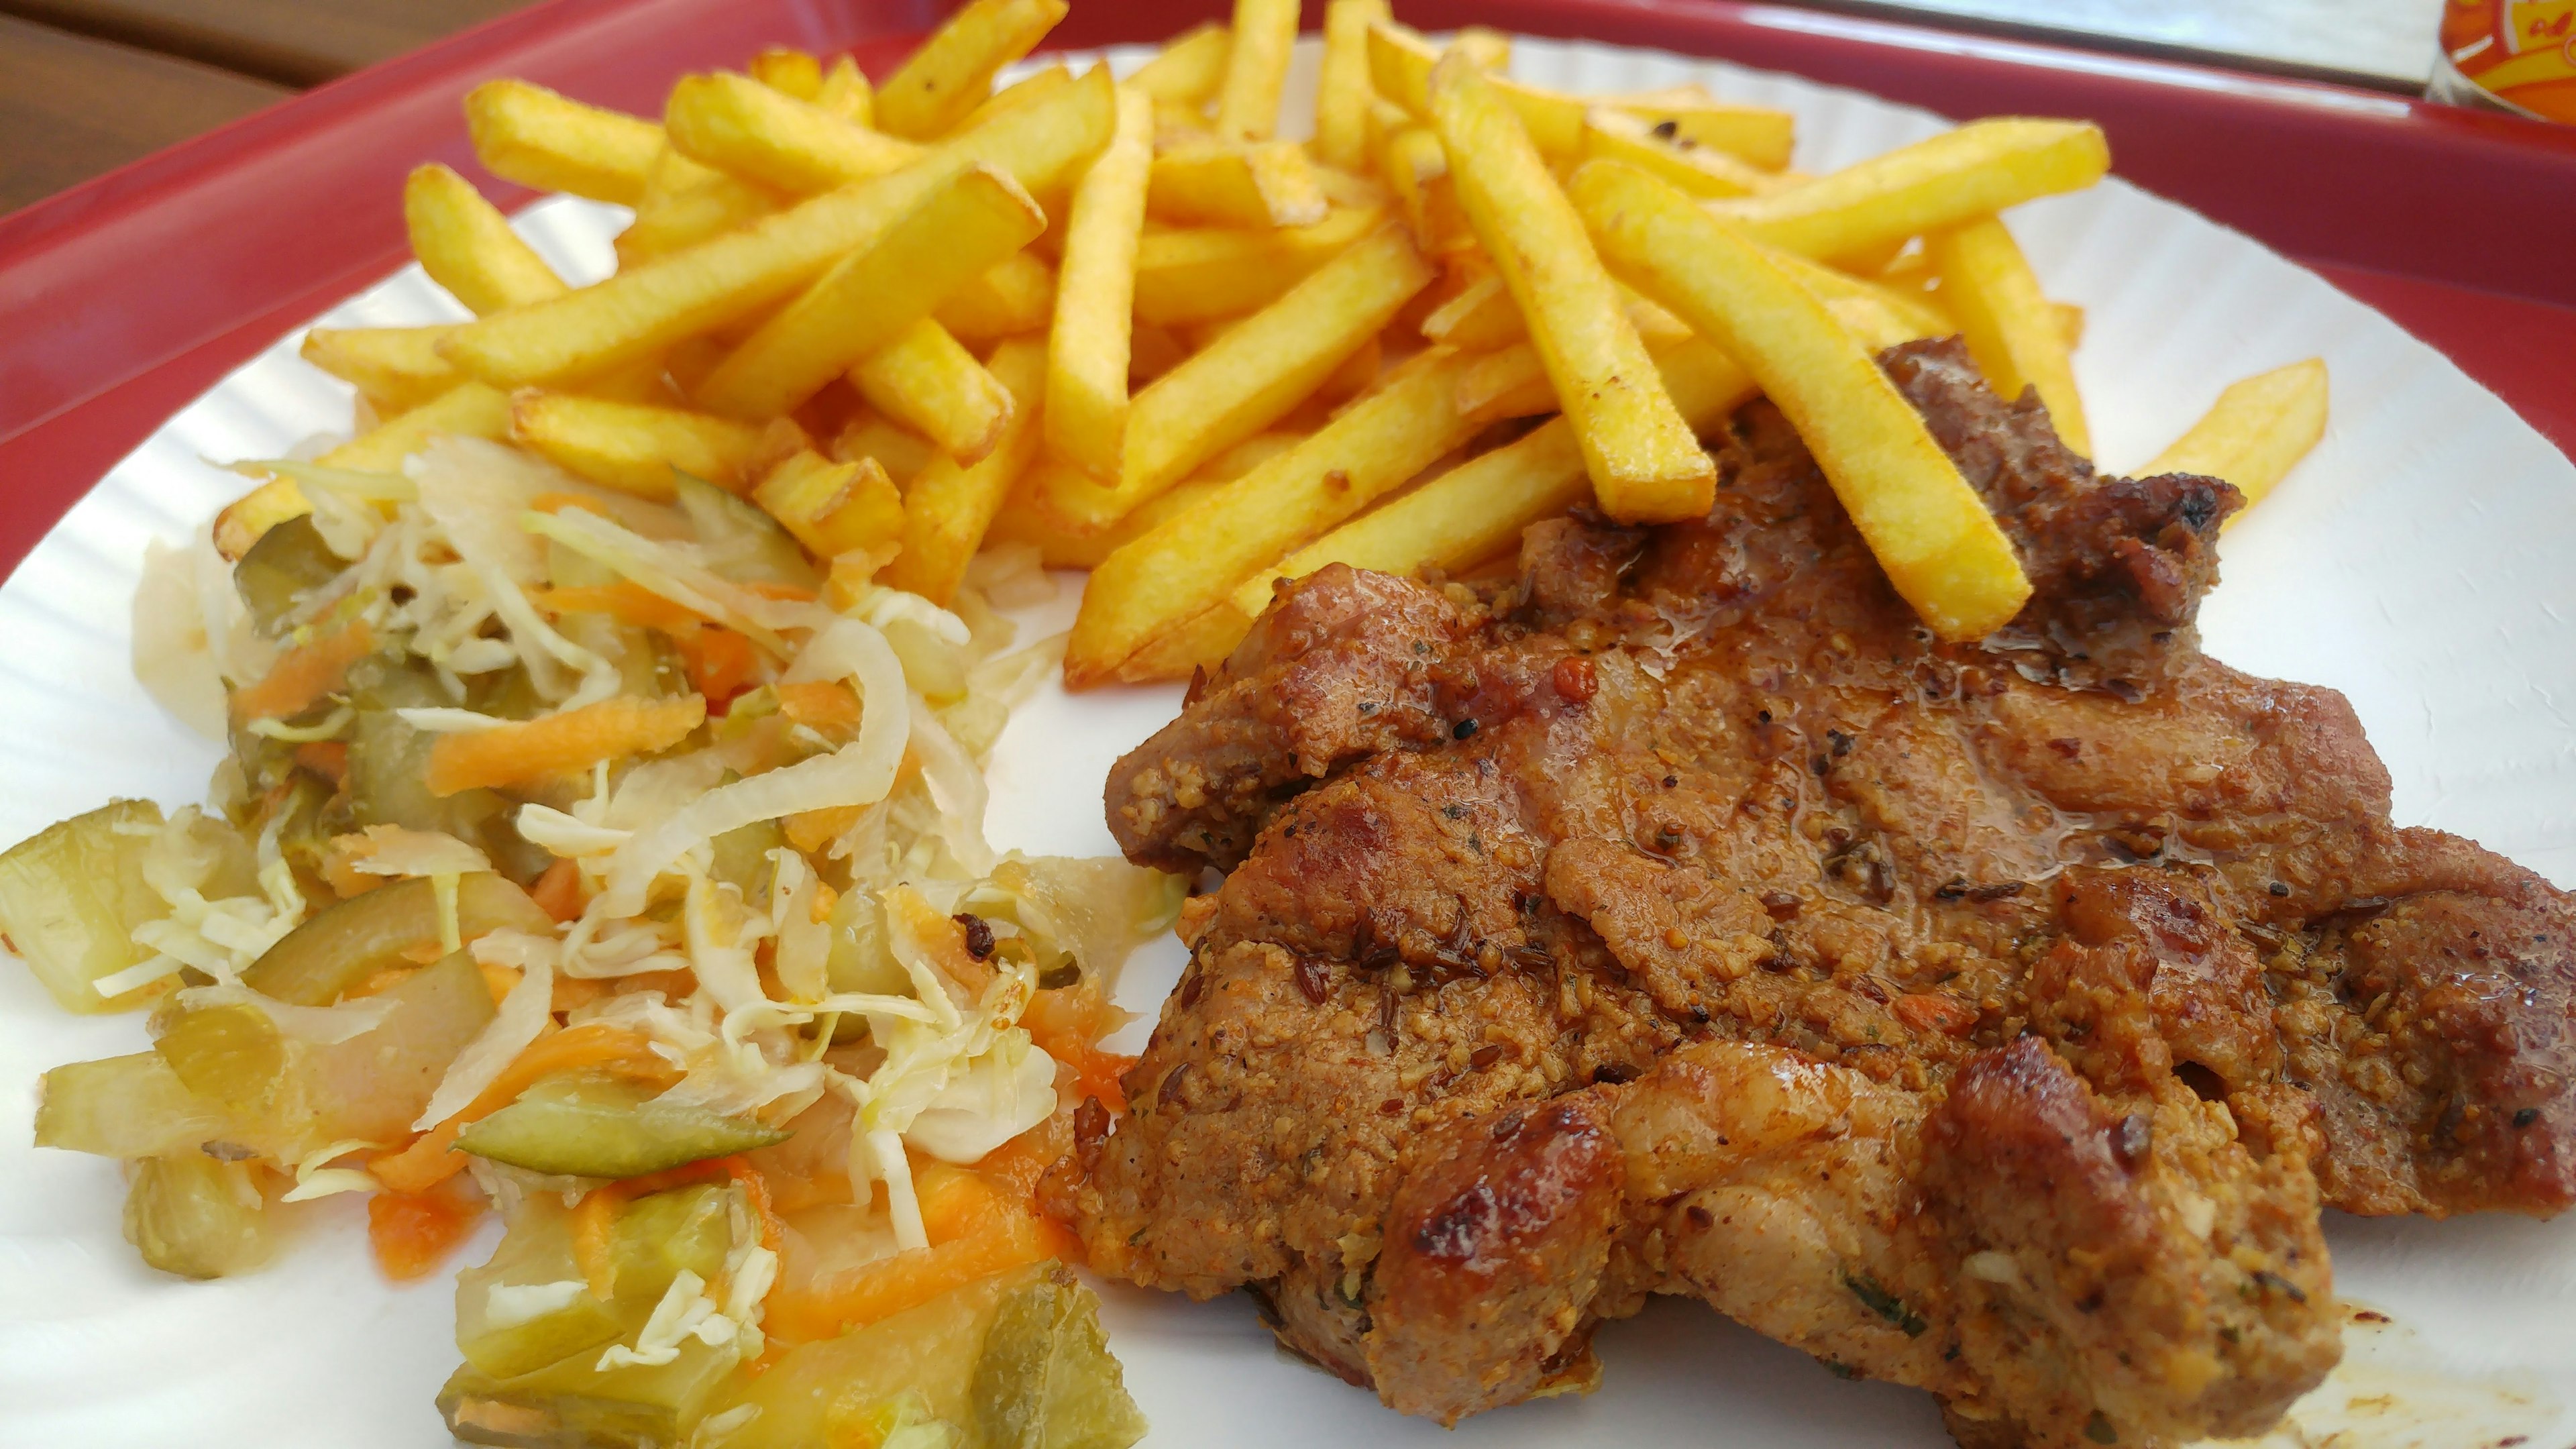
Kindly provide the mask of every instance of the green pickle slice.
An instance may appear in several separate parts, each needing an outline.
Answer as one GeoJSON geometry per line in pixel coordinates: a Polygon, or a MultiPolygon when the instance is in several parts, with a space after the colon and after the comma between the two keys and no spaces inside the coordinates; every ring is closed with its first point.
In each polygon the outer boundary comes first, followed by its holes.
{"type": "Polygon", "coordinates": [[[615,1179],[639,1176],[782,1142],[791,1134],[750,1119],[656,1099],[653,1088],[605,1073],[579,1070],[541,1080],[514,1102],[464,1129],[456,1142],[460,1150],[535,1172],[615,1179]]]}
{"type": "Polygon", "coordinates": [[[141,988],[113,999],[100,996],[91,983],[140,964],[152,954],[130,940],[134,928],[167,915],[169,906],[142,878],[141,862],[164,818],[158,806],[148,801],[121,800],[56,824],[0,854],[0,930],[59,1006],[74,1013],[93,1014],[128,1009],[154,994],[141,988]]]}
{"type": "Polygon", "coordinates": [[[1059,1265],[1041,1279],[1004,1297],[975,1369],[972,1391],[975,1427],[983,1449],[1126,1449],[1143,1436],[1147,1423],[1123,1385],[1123,1374],[1098,1320],[1098,1297],[1059,1265]]]}

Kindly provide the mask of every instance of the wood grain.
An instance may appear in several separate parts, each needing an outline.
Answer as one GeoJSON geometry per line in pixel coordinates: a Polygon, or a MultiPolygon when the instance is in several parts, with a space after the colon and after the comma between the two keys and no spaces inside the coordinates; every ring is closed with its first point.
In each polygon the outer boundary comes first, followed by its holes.
{"type": "Polygon", "coordinates": [[[292,95],[276,84],[0,16],[0,212],[5,212],[292,95]]]}
{"type": "Polygon", "coordinates": [[[311,86],[420,47],[448,34],[523,7],[529,0],[0,0],[0,10],[67,30],[188,59],[290,86],[311,86]]]}

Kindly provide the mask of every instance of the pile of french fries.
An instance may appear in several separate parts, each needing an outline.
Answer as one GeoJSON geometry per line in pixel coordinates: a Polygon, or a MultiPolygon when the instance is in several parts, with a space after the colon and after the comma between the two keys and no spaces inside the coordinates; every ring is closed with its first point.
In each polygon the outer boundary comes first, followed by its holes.
{"type": "MultiPolygon", "coordinates": [[[[1296,0],[1238,0],[1231,24],[1188,31],[1124,79],[1056,64],[994,89],[1066,13],[1065,0],[973,0],[879,86],[850,62],[773,49],[736,72],[684,76],[658,122],[590,107],[520,81],[488,82],[465,102],[478,157],[504,179],[633,207],[612,278],[570,289],[461,176],[435,165],[413,173],[403,204],[417,258],[476,318],[440,327],[315,330],[304,356],[360,390],[363,431],[321,465],[389,473],[438,432],[509,440],[596,484],[663,499],[678,469],[746,495],[832,566],[945,601],[981,547],[1033,544],[1050,566],[1092,569],[1064,662],[1068,686],[1184,678],[1227,654],[1283,581],[1331,563],[1454,576],[1509,553],[1525,525],[1582,503],[1633,523],[1695,518],[1711,508],[1716,468],[1699,440],[1759,393],[1794,422],[1898,590],[1944,638],[1978,638],[2014,615],[2030,590],[2008,540],[1871,358],[1903,340],[1957,332],[2001,395],[2035,390],[2072,448],[2092,449],[2071,363],[2082,313],[2046,298],[1999,212],[2099,181],[2110,162],[2100,131],[2077,121],[1987,119],[1824,176],[1792,172],[1793,118],[1689,88],[1581,98],[1510,80],[1508,37],[1470,28],[1443,46],[1393,21],[1385,0],[1329,0],[1312,139],[1277,134],[1297,24],[1296,0]]],[[[2220,474],[2258,497],[2315,442],[2324,424],[2325,374],[2313,361],[2244,383],[2157,464],[2220,474]]],[[[228,557],[306,506],[293,481],[276,477],[224,512],[216,536],[228,557]]]]}

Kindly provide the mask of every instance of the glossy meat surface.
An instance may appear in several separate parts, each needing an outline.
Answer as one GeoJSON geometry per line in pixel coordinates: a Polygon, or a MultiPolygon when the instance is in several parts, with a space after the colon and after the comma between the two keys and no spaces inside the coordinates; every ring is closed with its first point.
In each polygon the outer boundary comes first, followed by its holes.
{"type": "Polygon", "coordinates": [[[2200,654],[2191,624],[2234,491],[2208,478],[2101,479],[2057,445],[2035,403],[1994,400],[1950,343],[1901,348],[1884,363],[2015,539],[2036,589],[2022,617],[1980,646],[1938,645],[1893,595],[1787,425],[1756,403],[1719,439],[1719,502],[1704,522],[1640,531],[1569,519],[1530,529],[1515,583],[1479,592],[1330,568],[1288,590],[1175,723],[1120,763],[1108,786],[1110,823],[1134,860],[1232,873],[1192,918],[1193,960],[1126,1088],[1136,1106],[1050,1183],[1101,1270],[1203,1297],[1247,1285],[1266,1296],[1282,1339],[1403,1410],[1444,1420],[1590,1379],[1589,1330],[1657,1292],[1685,1293],[1850,1371],[1931,1389],[1965,1443],[2153,1444],[2258,1432],[2335,1362],[2337,1322],[2317,1212],[2561,1211],[2576,1194],[2576,908],[2542,880],[2460,839],[2389,823],[2387,778],[2340,695],[2242,675],[2200,654]]]}

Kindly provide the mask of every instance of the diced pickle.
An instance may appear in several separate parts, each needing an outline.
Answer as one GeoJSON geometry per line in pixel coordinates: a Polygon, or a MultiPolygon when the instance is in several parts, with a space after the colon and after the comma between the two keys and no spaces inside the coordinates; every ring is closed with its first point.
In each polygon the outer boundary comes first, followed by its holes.
{"type": "Polygon", "coordinates": [[[819,584],[819,574],[796,540],[766,512],[712,484],[683,472],[676,475],[676,500],[690,518],[698,536],[701,555],[712,572],[738,583],[769,583],[811,588],[819,584]]]}
{"type": "Polygon", "coordinates": [[[392,1144],[400,1141],[429,1100],[450,1064],[489,1022],[496,1009],[482,972],[465,952],[456,952],[416,972],[381,993],[394,1006],[381,1025],[341,1043],[300,1046],[297,1081],[308,1116],[279,1126],[300,1135],[302,1151],[334,1141],[356,1139],[392,1144]]]}
{"type": "Polygon", "coordinates": [[[656,1099],[651,1088],[599,1071],[560,1073],[533,1086],[515,1102],[469,1126],[457,1139],[459,1149],[531,1171],[613,1179],[638,1176],[780,1142],[790,1134],[748,1118],[656,1099]]]}
{"type": "Polygon", "coordinates": [[[34,1127],[35,1145],[131,1159],[195,1150],[203,1143],[228,1138],[235,1124],[217,1105],[190,1092],[160,1055],[148,1051],[127,1056],[62,1065],[44,1073],[34,1127]]]}
{"type": "Polygon", "coordinates": [[[598,1355],[584,1350],[537,1370],[511,1378],[496,1378],[466,1364],[453,1374],[436,1402],[453,1435],[468,1442],[522,1449],[674,1449],[685,1442],[712,1399],[734,1373],[738,1356],[730,1346],[718,1350],[693,1338],[682,1341],[676,1358],[668,1364],[596,1368],[598,1355]]]}
{"type": "Polygon", "coordinates": [[[882,631],[901,663],[907,682],[931,703],[943,705],[965,695],[967,684],[966,666],[961,651],[941,639],[925,624],[909,617],[889,620],[882,631]]]}
{"type": "Polygon", "coordinates": [[[714,1282],[732,1245],[728,1189],[706,1184],[642,1196],[622,1206],[616,1222],[613,1253],[615,1301],[641,1320],[661,1298],[681,1270],[695,1272],[702,1281],[714,1282]]]}
{"type": "Polygon", "coordinates": [[[1145,1434],[1146,1421],[1124,1388],[1120,1366],[1108,1350],[1095,1295],[1059,1265],[1040,1281],[1018,1289],[1002,1300],[973,1375],[974,1424],[984,1449],[1127,1449],[1145,1434]]]}
{"type": "Polygon", "coordinates": [[[272,1248],[266,1205],[247,1163],[219,1160],[201,1151],[185,1150],[138,1162],[122,1216],[124,1234],[150,1266],[188,1278],[209,1279],[246,1271],[267,1260],[272,1248]]]}
{"type": "Polygon", "coordinates": [[[917,1392],[930,1416],[964,1425],[972,1420],[974,1379],[981,1349],[1004,1298],[1044,1280],[1056,1265],[1041,1264],[974,1281],[919,1306],[834,1338],[803,1344],[780,1356],[764,1375],[738,1381],[710,1409],[711,1414],[750,1404],[761,1412],[723,1441],[723,1449],[804,1449],[833,1442],[831,1431],[904,1394],[917,1392]]]}
{"type": "Polygon", "coordinates": [[[329,549],[308,514],[271,527],[241,558],[234,569],[234,584],[260,632],[274,636],[305,594],[336,577],[348,564],[329,549]]]}
{"type": "MultiPolygon", "coordinates": [[[[416,959],[415,953],[440,941],[439,915],[434,882],[418,878],[381,887],[330,907],[272,946],[242,976],[245,986],[297,1005],[327,1005],[384,970],[416,959]]],[[[496,874],[478,872],[459,877],[456,902],[460,934],[467,941],[501,927],[551,933],[553,921],[516,885],[496,874]]]]}
{"type": "Polygon", "coordinates": [[[176,1014],[154,1048],[188,1090],[216,1103],[229,1112],[255,1113],[270,1107],[288,1070],[288,1046],[275,1024],[265,1012],[247,1003],[215,1006],[176,1014]]]}
{"type": "Polygon", "coordinates": [[[436,736],[414,728],[391,710],[361,709],[350,727],[348,790],[354,821],[358,826],[393,825],[415,830],[444,832],[479,846],[508,805],[502,796],[490,789],[472,789],[441,797],[428,788],[428,757],[436,736]]]}
{"type": "Polygon", "coordinates": [[[623,1336],[631,1326],[613,1305],[574,1287],[586,1282],[572,1246],[569,1209],[551,1192],[524,1196],[490,1262],[460,1272],[456,1292],[456,1342],[470,1369],[499,1380],[530,1372],[577,1353],[599,1349],[623,1336]]]}
{"type": "Polygon", "coordinates": [[[152,954],[131,940],[133,929],[167,915],[168,904],[142,879],[142,860],[164,818],[158,806],[147,801],[122,800],[59,823],[0,854],[0,930],[59,1005],[72,1012],[87,1014],[129,1009],[150,997],[140,988],[112,999],[100,996],[91,983],[137,965],[152,954]]]}
{"type": "Polygon", "coordinates": [[[716,880],[733,883],[756,908],[766,908],[773,866],[768,853],[786,844],[783,832],[776,820],[761,820],[718,835],[711,842],[713,859],[710,872],[716,880]]]}

